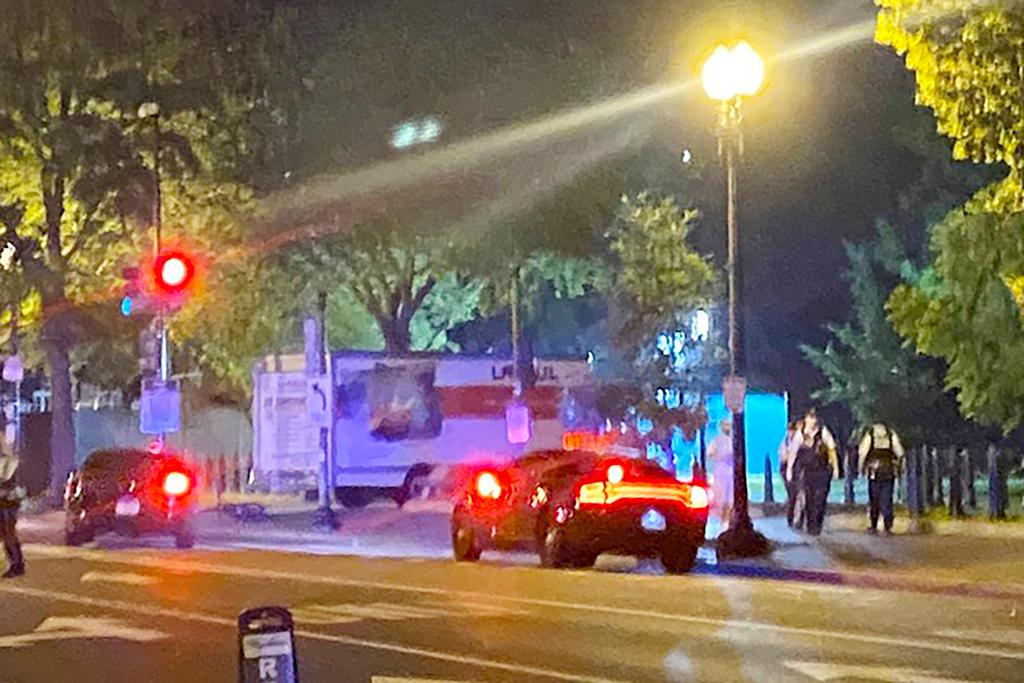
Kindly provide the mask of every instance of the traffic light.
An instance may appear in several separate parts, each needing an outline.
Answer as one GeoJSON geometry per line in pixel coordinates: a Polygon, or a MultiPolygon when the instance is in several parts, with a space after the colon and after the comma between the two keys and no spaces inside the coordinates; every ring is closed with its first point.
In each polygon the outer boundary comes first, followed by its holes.
{"type": "Polygon", "coordinates": [[[160,253],[153,263],[154,275],[154,282],[160,291],[169,295],[176,295],[185,293],[191,285],[195,275],[195,265],[193,259],[182,252],[176,251],[160,253]]]}
{"type": "Polygon", "coordinates": [[[172,313],[181,307],[195,288],[197,276],[196,259],[185,251],[176,249],[164,251],[149,259],[140,266],[123,268],[122,273],[125,283],[120,305],[121,314],[127,317],[139,315],[155,315],[159,313],[172,313]]]}

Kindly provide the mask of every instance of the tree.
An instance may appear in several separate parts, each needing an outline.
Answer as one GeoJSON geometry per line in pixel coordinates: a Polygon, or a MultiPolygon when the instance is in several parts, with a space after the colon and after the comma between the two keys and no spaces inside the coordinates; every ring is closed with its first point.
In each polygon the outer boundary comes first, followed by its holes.
{"type": "Polygon", "coordinates": [[[71,355],[78,333],[76,305],[111,286],[119,261],[139,244],[138,226],[151,218],[153,125],[138,114],[141,103],[156,102],[162,110],[162,169],[168,178],[189,176],[203,167],[202,146],[225,167],[240,156],[234,134],[252,103],[254,50],[263,46],[258,30],[269,16],[258,2],[216,7],[203,2],[164,3],[157,0],[29,3],[7,0],[0,4],[4,19],[0,32],[0,237],[14,246],[28,292],[38,296],[43,310],[39,338],[49,366],[53,410],[51,500],[58,501],[66,472],[73,466],[75,440],[72,420],[71,355]]]}
{"type": "Polygon", "coordinates": [[[442,237],[426,235],[404,224],[382,218],[357,225],[349,231],[308,238],[292,245],[284,255],[283,267],[301,274],[310,289],[329,292],[340,287],[371,316],[379,330],[387,353],[403,353],[413,349],[413,321],[419,314],[417,342],[435,348],[448,330],[476,313],[475,298],[480,286],[470,279],[459,276],[450,265],[452,245],[442,237]],[[436,289],[439,296],[432,297],[436,289]]]}
{"type": "Polygon", "coordinates": [[[691,329],[694,311],[712,307],[717,294],[717,278],[710,260],[694,251],[688,244],[689,236],[699,218],[699,212],[693,208],[680,208],[672,198],[657,198],[645,192],[632,197],[622,196],[620,209],[608,234],[610,252],[614,260],[609,320],[612,342],[631,370],[629,380],[638,381],[641,388],[639,412],[655,421],[655,440],[667,443],[674,428],[680,428],[689,436],[704,423],[702,398],[707,387],[707,373],[718,358],[716,340],[706,332],[691,329]]]}
{"type": "Polygon", "coordinates": [[[944,359],[948,366],[944,383],[956,393],[961,413],[981,423],[1000,426],[1007,433],[1020,426],[1024,417],[1024,351],[1024,215],[1001,216],[957,210],[933,228],[930,246],[933,262],[919,277],[897,287],[888,301],[888,312],[895,329],[920,352],[944,359]]]}
{"type": "Polygon", "coordinates": [[[954,140],[954,158],[989,164],[1002,163],[1010,171],[1003,182],[990,188],[984,199],[987,206],[996,210],[1017,211],[1024,209],[1024,138],[1024,72],[1020,68],[1020,56],[1024,46],[1024,8],[1019,3],[934,0],[876,0],[880,6],[876,39],[905,57],[907,67],[916,73],[917,100],[935,112],[939,132],[954,140]]]}
{"type": "Polygon", "coordinates": [[[942,381],[945,368],[939,361],[927,358],[908,348],[887,319],[885,305],[890,293],[901,281],[901,271],[912,278],[914,271],[893,228],[880,220],[875,240],[862,244],[846,244],[849,266],[846,277],[850,286],[853,316],[851,321],[827,326],[833,339],[822,349],[804,345],[801,349],[809,361],[824,374],[828,385],[814,394],[814,398],[846,407],[860,426],[882,420],[896,428],[908,441],[935,443],[952,441],[964,429],[953,398],[945,391],[942,381]]]}

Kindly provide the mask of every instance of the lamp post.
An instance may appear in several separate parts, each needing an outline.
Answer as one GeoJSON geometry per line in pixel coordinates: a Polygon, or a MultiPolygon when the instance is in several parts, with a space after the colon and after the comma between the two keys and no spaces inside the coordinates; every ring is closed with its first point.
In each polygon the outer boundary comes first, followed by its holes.
{"type": "Polygon", "coordinates": [[[754,529],[750,518],[746,471],[744,415],[746,362],[742,338],[742,275],[738,243],[737,208],[737,164],[743,152],[742,123],[742,101],[760,91],[765,73],[764,62],[748,42],[742,41],[733,46],[719,45],[705,63],[702,70],[702,82],[708,96],[720,104],[717,131],[719,154],[725,164],[727,192],[728,294],[728,341],[730,374],[723,387],[727,404],[733,413],[732,433],[734,465],[733,506],[728,528],[717,539],[717,549],[720,556],[751,557],[765,554],[769,548],[768,540],[754,529]]]}

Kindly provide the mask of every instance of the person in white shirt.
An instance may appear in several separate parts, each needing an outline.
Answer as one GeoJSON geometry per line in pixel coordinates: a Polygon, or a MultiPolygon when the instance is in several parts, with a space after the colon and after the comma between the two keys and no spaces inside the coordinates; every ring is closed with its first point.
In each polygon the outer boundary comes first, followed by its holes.
{"type": "Polygon", "coordinates": [[[806,508],[807,532],[814,536],[820,535],[826,512],[828,494],[832,478],[839,478],[838,458],[835,440],[828,428],[818,420],[815,408],[811,408],[797,425],[796,444],[796,454],[789,466],[788,478],[796,480],[804,497],[806,508]]]}
{"type": "Polygon", "coordinates": [[[718,512],[723,528],[728,526],[733,505],[734,493],[734,461],[732,439],[732,423],[727,419],[723,419],[719,424],[719,434],[713,439],[708,448],[707,455],[712,475],[712,488],[713,496],[712,503],[718,512]]]}
{"type": "Polygon", "coordinates": [[[894,482],[899,473],[904,455],[904,450],[897,433],[881,422],[877,422],[867,429],[859,445],[859,471],[868,478],[869,494],[869,533],[877,533],[878,516],[882,517],[885,533],[891,535],[893,524],[893,502],[894,482]]]}

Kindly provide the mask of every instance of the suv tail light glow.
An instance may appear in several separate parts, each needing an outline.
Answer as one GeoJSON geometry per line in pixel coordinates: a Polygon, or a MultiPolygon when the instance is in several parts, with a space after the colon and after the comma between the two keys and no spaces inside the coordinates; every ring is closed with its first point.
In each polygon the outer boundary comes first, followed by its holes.
{"type": "Polygon", "coordinates": [[[477,497],[488,500],[497,500],[503,495],[503,488],[499,479],[495,473],[488,471],[484,471],[477,474],[475,481],[474,488],[477,497]]]}
{"type": "Polygon", "coordinates": [[[577,496],[577,503],[582,506],[607,506],[626,500],[676,502],[693,509],[706,509],[709,504],[708,491],[703,487],[698,485],[682,483],[626,482],[615,483],[598,481],[585,483],[580,486],[577,496]]]}
{"type": "Polygon", "coordinates": [[[163,483],[163,489],[165,494],[172,497],[178,497],[186,495],[191,490],[191,481],[188,475],[179,471],[171,471],[165,475],[163,483]]]}

